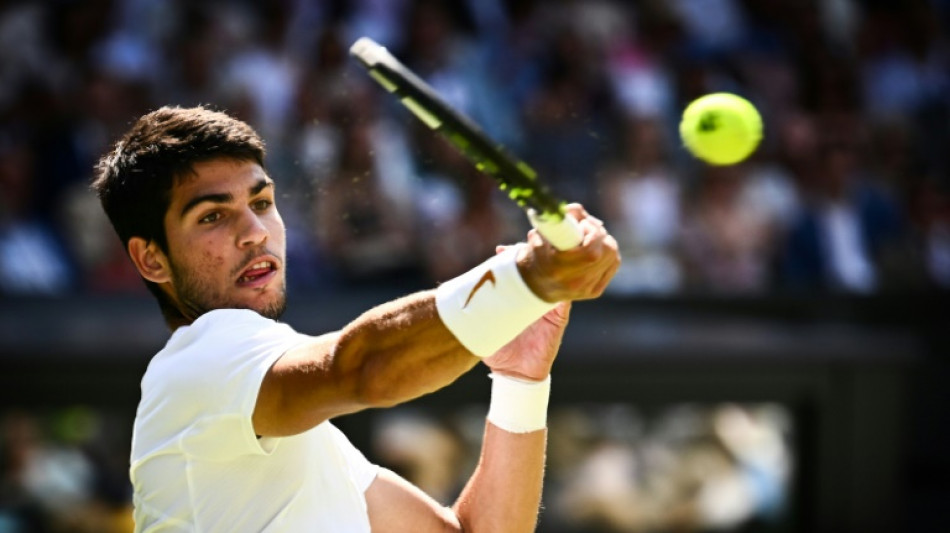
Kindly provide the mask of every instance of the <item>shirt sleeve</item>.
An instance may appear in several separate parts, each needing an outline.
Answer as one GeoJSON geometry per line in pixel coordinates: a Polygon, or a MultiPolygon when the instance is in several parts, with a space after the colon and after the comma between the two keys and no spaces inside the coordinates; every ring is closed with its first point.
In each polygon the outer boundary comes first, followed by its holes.
{"type": "Polygon", "coordinates": [[[182,451],[196,458],[207,460],[228,460],[245,454],[269,454],[279,443],[279,439],[257,439],[253,428],[252,417],[263,378],[279,357],[291,348],[306,342],[311,338],[298,333],[287,325],[263,317],[253,311],[229,309],[209,312],[194,322],[179,341],[183,345],[177,355],[175,379],[169,386],[170,399],[182,409],[191,412],[190,423],[181,436],[182,451]]]}
{"type": "Polygon", "coordinates": [[[337,448],[341,454],[351,475],[351,478],[361,492],[365,492],[378,475],[379,466],[372,463],[358,450],[338,428],[327,422],[331,432],[332,438],[337,448]]]}

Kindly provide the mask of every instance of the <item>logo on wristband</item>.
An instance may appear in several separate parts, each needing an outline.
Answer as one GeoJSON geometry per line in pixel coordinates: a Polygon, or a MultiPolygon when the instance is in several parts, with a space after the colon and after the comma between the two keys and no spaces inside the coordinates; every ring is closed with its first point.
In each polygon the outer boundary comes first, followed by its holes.
{"type": "Polygon", "coordinates": [[[489,269],[479,280],[474,286],[467,298],[462,308],[465,309],[468,305],[477,291],[484,285],[488,282],[491,282],[492,286],[495,286],[496,280],[493,271],[489,269]]]}

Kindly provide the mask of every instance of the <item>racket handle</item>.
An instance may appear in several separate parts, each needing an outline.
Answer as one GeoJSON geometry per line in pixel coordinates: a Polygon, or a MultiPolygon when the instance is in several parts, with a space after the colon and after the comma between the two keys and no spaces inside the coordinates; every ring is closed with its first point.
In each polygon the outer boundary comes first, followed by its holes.
{"type": "Polygon", "coordinates": [[[582,233],[578,225],[577,220],[570,216],[564,216],[559,220],[553,217],[545,217],[537,213],[533,208],[528,211],[528,217],[533,227],[552,245],[559,250],[569,250],[579,245],[582,239],[582,233]]]}

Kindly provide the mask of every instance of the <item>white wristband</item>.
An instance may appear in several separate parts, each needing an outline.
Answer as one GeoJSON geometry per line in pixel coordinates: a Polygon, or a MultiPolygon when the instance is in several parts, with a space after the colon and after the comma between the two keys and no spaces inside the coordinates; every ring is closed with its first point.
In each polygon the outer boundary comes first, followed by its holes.
{"type": "Polygon", "coordinates": [[[534,294],[521,278],[516,262],[518,247],[514,246],[494,256],[473,269],[440,285],[436,291],[436,306],[441,320],[465,348],[478,357],[489,357],[513,339],[527,327],[557,305],[544,301],[534,294]]]}
{"type": "Polygon", "coordinates": [[[506,431],[514,433],[527,433],[546,428],[547,410],[550,392],[550,375],[542,381],[538,382],[520,379],[492,372],[492,390],[489,410],[487,418],[492,424],[506,431]]]}

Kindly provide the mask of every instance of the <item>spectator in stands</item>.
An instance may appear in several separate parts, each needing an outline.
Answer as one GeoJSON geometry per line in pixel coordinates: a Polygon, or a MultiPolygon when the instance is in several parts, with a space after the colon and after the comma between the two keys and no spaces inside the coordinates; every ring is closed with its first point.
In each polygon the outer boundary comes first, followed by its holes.
{"type": "Polygon", "coordinates": [[[63,247],[49,223],[36,215],[33,202],[35,175],[34,154],[26,143],[9,138],[0,140],[0,196],[0,270],[3,274],[0,278],[0,292],[10,294],[56,294],[69,290],[73,283],[72,268],[63,247]]]}
{"type": "Polygon", "coordinates": [[[477,171],[445,141],[431,136],[426,152],[433,156],[433,160],[416,188],[418,223],[417,231],[425,233],[427,238],[421,240],[421,254],[426,276],[432,281],[441,282],[465,271],[479,263],[479,257],[492,253],[497,242],[515,242],[518,235],[528,228],[523,213],[498,191],[494,182],[477,171]]]}
{"type": "Polygon", "coordinates": [[[313,210],[319,241],[341,280],[362,282],[385,280],[399,283],[401,277],[415,278],[417,272],[416,249],[412,221],[388,195],[384,182],[386,178],[386,163],[379,161],[375,144],[378,140],[370,122],[357,119],[343,126],[338,165],[317,193],[313,210]]]}
{"type": "Polygon", "coordinates": [[[605,220],[614,232],[624,257],[624,263],[611,285],[611,290],[617,293],[640,293],[668,294],[679,290],[683,275],[679,257],[682,196],[681,178],[669,160],[664,129],[660,121],[648,118],[629,117],[625,133],[624,160],[618,165],[602,172],[601,184],[598,191],[605,220]]]}
{"type": "Polygon", "coordinates": [[[782,273],[784,284],[794,288],[826,289],[867,295],[879,288],[884,280],[878,264],[903,235],[901,216],[895,200],[884,191],[868,182],[862,171],[855,147],[843,141],[831,141],[821,146],[816,176],[813,181],[814,195],[805,202],[789,233],[782,260],[782,273]]]}
{"type": "Polygon", "coordinates": [[[748,178],[748,165],[721,167],[706,166],[684,208],[683,249],[689,287],[696,291],[717,294],[760,294],[769,288],[771,252],[775,239],[774,228],[761,210],[754,205],[746,202],[743,194],[748,178]]]}

